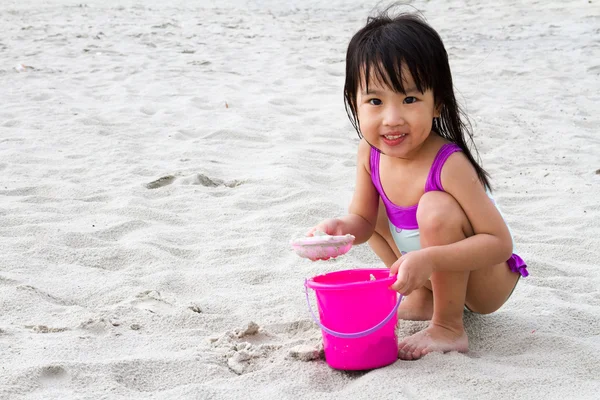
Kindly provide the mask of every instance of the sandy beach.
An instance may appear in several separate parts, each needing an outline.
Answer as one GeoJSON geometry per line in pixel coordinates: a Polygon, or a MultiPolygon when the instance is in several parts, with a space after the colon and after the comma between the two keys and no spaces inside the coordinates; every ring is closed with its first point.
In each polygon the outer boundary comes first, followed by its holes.
{"type": "MultiPolygon", "coordinates": [[[[418,361],[403,361],[369,372],[345,372],[331,369],[320,354],[321,332],[308,313],[304,295],[304,279],[342,269],[384,267],[367,245],[357,246],[338,260],[312,262],[295,255],[288,242],[321,220],[345,214],[353,192],[358,138],[346,116],[342,96],[346,47],[353,33],[363,26],[376,3],[352,0],[260,1],[57,1],[7,0],[0,5],[0,399],[543,399],[598,399],[600,384],[600,1],[413,1],[405,10],[419,9],[444,40],[449,55],[458,98],[470,117],[483,166],[491,174],[494,194],[513,233],[518,253],[527,261],[531,276],[521,280],[509,301],[495,314],[464,316],[470,343],[469,353],[430,354],[418,361]]],[[[398,334],[401,338],[424,328],[427,322],[399,321],[398,334]]]]}

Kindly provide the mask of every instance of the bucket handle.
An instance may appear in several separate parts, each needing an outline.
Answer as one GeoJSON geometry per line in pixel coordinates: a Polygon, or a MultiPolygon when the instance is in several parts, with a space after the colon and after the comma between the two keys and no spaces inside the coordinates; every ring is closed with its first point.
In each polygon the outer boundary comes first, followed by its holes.
{"type": "Polygon", "coordinates": [[[361,338],[371,334],[377,331],[387,324],[393,317],[396,317],[396,313],[399,306],[403,297],[400,293],[398,296],[398,300],[390,313],[383,321],[371,328],[360,332],[352,333],[343,333],[331,330],[323,325],[317,317],[314,312],[310,303],[308,291],[308,278],[305,281],[305,290],[307,305],[315,323],[319,325],[322,330],[331,335],[338,338],[347,339],[352,339],[361,338]]]}

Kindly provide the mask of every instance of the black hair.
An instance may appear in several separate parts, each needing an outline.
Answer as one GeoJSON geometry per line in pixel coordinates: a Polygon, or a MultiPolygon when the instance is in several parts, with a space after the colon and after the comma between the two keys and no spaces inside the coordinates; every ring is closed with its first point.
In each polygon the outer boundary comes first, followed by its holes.
{"type": "Polygon", "coordinates": [[[362,139],[357,112],[357,94],[364,80],[367,86],[371,75],[380,82],[396,92],[405,93],[402,76],[402,67],[409,71],[418,90],[422,93],[429,89],[433,91],[435,105],[440,111],[440,118],[434,118],[433,129],[438,135],[459,146],[475,169],[481,182],[491,190],[487,173],[474,158],[465,140],[466,134],[477,154],[470,125],[464,113],[456,101],[447,53],[439,34],[418,15],[405,13],[390,17],[389,8],[374,17],[369,17],[366,25],[353,36],[348,46],[346,60],[346,74],[344,92],[346,111],[351,122],[358,134],[362,139]]]}

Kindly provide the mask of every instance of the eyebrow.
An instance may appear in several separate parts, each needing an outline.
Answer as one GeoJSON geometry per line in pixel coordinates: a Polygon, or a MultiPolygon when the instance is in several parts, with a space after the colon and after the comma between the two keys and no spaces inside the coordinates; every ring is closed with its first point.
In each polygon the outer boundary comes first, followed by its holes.
{"type": "MultiPolygon", "coordinates": [[[[371,90],[371,89],[367,91],[364,90],[360,93],[363,95],[380,95],[381,93],[380,91],[376,90],[371,90]]],[[[405,88],[405,90],[404,94],[415,93],[420,93],[420,92],[417,88],[413,86],[414,87],[405,88]]]]}

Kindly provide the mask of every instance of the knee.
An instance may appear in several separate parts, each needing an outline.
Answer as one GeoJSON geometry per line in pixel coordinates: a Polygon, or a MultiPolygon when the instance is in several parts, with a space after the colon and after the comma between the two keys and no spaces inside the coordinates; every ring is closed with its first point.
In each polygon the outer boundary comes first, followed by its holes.
{"type": "Polygon", "coordinates": [[[436,234],[452,229],[463,228],[466,217],[463,210],[456,200],[452,196],[444,192],[437,191],[425,193],[421,198],[418,205],[417,214],[417,220],[421,235],[436,234]]]}

